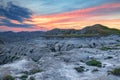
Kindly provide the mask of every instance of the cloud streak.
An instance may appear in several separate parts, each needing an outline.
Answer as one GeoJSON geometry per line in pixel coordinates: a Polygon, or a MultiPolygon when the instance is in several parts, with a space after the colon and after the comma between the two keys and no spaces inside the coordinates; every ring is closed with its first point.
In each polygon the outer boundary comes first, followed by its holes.
{"type": "Polygon", "coordinates": [[[18,22],[22,22],[25,20],[23,19],[30,18],[31,14],[32,14],[29,10],[29,9],[15,5],[11,2],[8,2],[7,5],[7,7],[4,7],[4,5],[1,5],[0,8],[0,16],[3,16],[10,19],[20,21],[18,22]]]}
{"type": "Polygon", "coordinates": [[[32,26],[33,25],[23,23],[25,19],[26,19],[30,18],[32,14],[29,10],[29,9],[15,5],[11,2],[8,2],[6,6],[3,5],[5,4],[0,5],[0,26],[16,27],[23,27],[27,28],[32,26]],[[14,23],[14,22],[18,22],[19,23],[14,23]]]}
{"type": "Polygon", "coordinates": [[[32,26],[29,24],[22,24],[24,23],[20,24],[22,23],[16,24],[18,23],[13,23],[9,20],[5,19],[1,19],[0,22],[0,26],[4,26],[13,27],[19,28],[18,27],[30,28],[32,26]]]}

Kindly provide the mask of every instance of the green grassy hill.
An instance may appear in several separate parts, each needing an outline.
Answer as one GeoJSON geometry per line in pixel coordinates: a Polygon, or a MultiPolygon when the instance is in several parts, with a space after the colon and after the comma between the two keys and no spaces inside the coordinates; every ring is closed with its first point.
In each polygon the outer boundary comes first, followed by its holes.
{"type": "Polygon", "coordinates": [[[109,27],[100,24],[96,24],[92,26],[88,26],[80,30],[70,29],[55,29],[48,31],[46,35],[44,36],[47,37],[86,37],[101,36],[114,35],[115,34],[120,35],[120,30],[112,28],[107,28],[109,27]]]}
{"type": "Polygon", "coordinates": [[[104,26],[100,24],[97,24],[92,26],[86,27],[81,30],[82,34],[92,34],[105,35],[118,34],[120,34],[120,30],[111,28],[109,28],[106,26],[104,26]]]}

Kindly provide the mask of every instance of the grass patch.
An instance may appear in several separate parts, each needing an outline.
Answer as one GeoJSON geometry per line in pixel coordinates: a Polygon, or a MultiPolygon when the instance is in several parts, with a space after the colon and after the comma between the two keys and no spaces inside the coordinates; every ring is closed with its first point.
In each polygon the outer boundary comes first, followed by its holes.
{"type": "Polygon", "coordinates": [[[34,69],[29,70],[31,71],[25,71],[21,73],[23,73],[27,75],[30,75],[40,72],[44,71],[43,70],[38,68],[34,68],[34,69]]]}
{"type": "Polygon", "coordinates": [[[85,63],[88,65],[91,66],[102,67],[102,63],[101,62],[94,59],[91,60],[85,63]]]}
{"type": "Polygon", "coordinates": [[[119,48],[109,47],[101,47],[100,50],[105,50],[103,51],[111,50],[115,50],[119,48]]]}
{"type": "Polygon", "coordinates": [[[4,76],[2,80],[15,80],[15,78],[14,77],[10,75],[5,75],[7,76],[4,76]]]}
{"type": "Polygon", "coordinates": [[[116,44],[115,46],[117,47],[120,46],[120,44],[116,44]]]}
{"type": "Polygon", "coordinates": [[[84,67],[82,66],[77,67],[73,68],[78,72],[83,72],[84,71],[84,67]]]}
{"type": "Polygon", "coordinates": [[[106,47],[101,47],[100,50],[106,50],[104,51],[109,50],[113,49],[114,48],[106,47]]]}
{"type": "Polygon", "coordinates": [[[120,68],[117,68],[113,69],[113,71],[111,71],[112,74],[118,76],[120,76],[120,68]]]}

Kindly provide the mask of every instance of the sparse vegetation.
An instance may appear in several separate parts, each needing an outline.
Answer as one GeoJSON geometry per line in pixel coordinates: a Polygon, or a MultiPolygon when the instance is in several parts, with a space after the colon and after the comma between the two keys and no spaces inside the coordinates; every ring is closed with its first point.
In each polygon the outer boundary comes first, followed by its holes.
{"type": "Polygon", "coordinates": [[[91,60],[85,63],[88,65],[91,66],[102,67],[102,63],[101,62],[94,59],[91,60]]]}
{"type": "Polygon", "coordinates": [[[62,35],[45,35],[42,37],[56,37],[63,38],[68,37],[69,38],[73,37],[77,38],[82,37],[91,37],[98,36],[98,34],[64,34],[62,35]]]}
{"type": "Polygon", "coordinates": [[[15,78],[14,77],[10,75],[5,75],[7,76],[4,76],[2,80],[15,80],[15,78]]]}
{"type": "Polygon", "coordinates": [[[113,71],[111,71],[112,74],[118,76],[120,76],[120,68],[117,68],[113,69],[113,71]]]}
{"type": "Polygon", "coordinates": [[[78,72],[83,72],[84,71],[84,67],[82,66],[77,67],[73,68],[78,72]]]}

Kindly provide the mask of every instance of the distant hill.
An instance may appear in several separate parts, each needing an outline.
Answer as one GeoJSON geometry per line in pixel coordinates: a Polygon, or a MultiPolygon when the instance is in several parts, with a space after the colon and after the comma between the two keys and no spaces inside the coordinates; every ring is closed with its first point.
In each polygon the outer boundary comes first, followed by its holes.
{"type": "Polygon", "coordinates": [[[52,36],[56,36],[54,35],[59,36],[79,36],[77,37],[82,36],[96,36],[101,35],[99,36],[104,35],[118,34],[120,34],[120,30],[111,28],[109,28],[106,26],[100,24],[96,24],[92,26],[88,26],[80,30],[70,29],[57,29],[59,28],[51,30],[46,32],[46,35],[52,36]]]}
{"type": "Polygon", "coordinates": [[[86,27],[81,30],[81,34],[92,34],[105,35],[116,34],[120,34],[120,30],[111,28],[109,28],[106,26],[100,24],[96,24],[96,25],[86,27]]]}
{"type": "Polygon", "coordinates": [[[60,29],[57,28],[53,29],[49,31],[48,31],[44,34],[49,35],[57,35],[70,34],[75,34],[77,30],[73,29],[60,29]]]}

